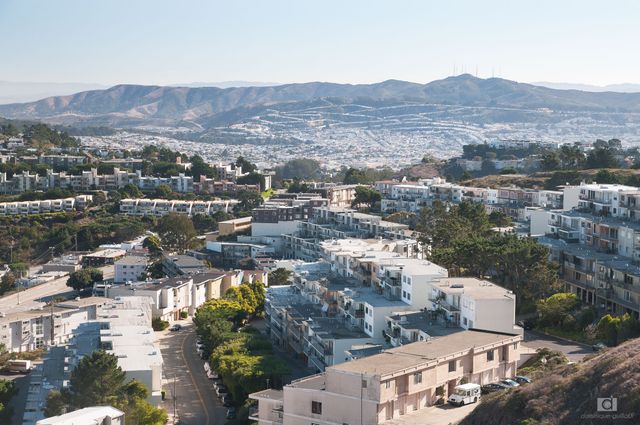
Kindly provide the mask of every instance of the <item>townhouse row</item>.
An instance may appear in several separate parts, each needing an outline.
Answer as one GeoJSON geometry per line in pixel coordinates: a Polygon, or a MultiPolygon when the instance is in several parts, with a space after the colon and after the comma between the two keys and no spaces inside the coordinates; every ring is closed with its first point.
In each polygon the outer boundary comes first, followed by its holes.
{"type": "Polygon", "coordinates": [[[234,199],[206,201],[187,201],[158,199],[130,198],[120,200],[120,213],[128,215],[160,217],[170,213],[184,214],[189,216],[201,214],[204,215],[212,215],[219,211],[230,212],[240,201],[234,199]]]}
{"type": "Polygon", "coordinates": [[[79,195],[79,196],[61,199],[43,200],[0,203],[0,216],[11,215],[22,215],[39,214],[59,212],[67,212],[83,210],[92,202],[92,195],[79,195]]]}
{"type": "MultiPolygon", "coordinates": [[[[201,176],[200,180],[194,182],[193,177],[180,173],[176,176],[163,177],[151,176],[143,176],[141,169],[132,172],[115,168],[111,174],[98,174],[97,168],[87,171],[83,171],[79,174],[68,174],[64,171],[58,172],[48,169],[44,176],[24,171],[7,179],[6,173],[0,173],[0,194],[17,194],[25,192],[39,190],[44,191],[57,188],[79,191],[102,190],[108,191],[121,189],[128,185],[133,185],[144,191],[152,191],[163,185],[170,187],[172,191],[180,193],[201,193],[205,194],[226,193],[234,193],[242,190],[261,191],[261,184],[238,184],[233,181],[219,181],[201,176]]],[[[270,189],[270,175],[267,181],[270,189]]]]}
{"type": "Polygon", "coordinates": [[[229,287],[239,285],[244,282],[252,283],[258,281],[268,285],[268,273],[260,271],[236,270],[227,272],[221,271],[212,271],[188,275],[115,285],[102,284],[94,288],[94,293],[110,298],[133,296],[140,296],[149,297],[152,301],[152,317],[172,322],[180,319],[181,313],[194,314],[196,309],[208,300],[221,298],[229,287]]]}

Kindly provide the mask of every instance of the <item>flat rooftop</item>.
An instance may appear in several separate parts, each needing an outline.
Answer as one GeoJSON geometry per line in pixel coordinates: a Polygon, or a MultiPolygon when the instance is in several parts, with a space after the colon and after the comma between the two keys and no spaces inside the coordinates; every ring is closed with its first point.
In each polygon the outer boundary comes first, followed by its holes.
{"type": "Polygon", "coordinates": [[[472,297],[476,299],[485,299],[502,298],[506,296],[511,297],[515,295],[511,291],[504,288],[489,281],[473,278],[455,277],[457,278],[449,278],[441,279],[435,286],[441,291],[450,294],[464,294],[472,297]]]}
{"type": "Polygon", "coordinates": [[[146,266],[148,262],[148,261],[147,257],[140,255],[128,255],[120,259],[115,262],[115,265],[142,265],[146,266]]]}
{"type": "Polygon", "coordinates": [[[387,317],[396,322],[401,327],[408,330],[418,330],[423,332],[432,337],[439,337],[453,334],[464,330],[465,329],[455,326],[445,326],[439,323],[435,320],[431,318],[431,312],[417,311],[411,312],[401,312],[387,317]]]}
{"type": "Polygon", "coordinates": [[[360,329],[352,328],[347,328],[341,320],[336,318],[322,317],[316,317],[309,321],[311,328],[311,330],[321,338],[326,339],[370,339],[370,337],[360,329]]]}
{"type": "Polygon", "coordinates": [[[434,361],[440,358],[462,352],[467,352],[473,348],[507,343],[516,338],[522,338],[519,336],[515,336],[486,332],[467,330],[427,341],[416,342],[387,350],[379,354],[329,367],[328,371],[333,371],[383,376],[394,373],[400,373],[406,369],[417,367],[434,361]]]}

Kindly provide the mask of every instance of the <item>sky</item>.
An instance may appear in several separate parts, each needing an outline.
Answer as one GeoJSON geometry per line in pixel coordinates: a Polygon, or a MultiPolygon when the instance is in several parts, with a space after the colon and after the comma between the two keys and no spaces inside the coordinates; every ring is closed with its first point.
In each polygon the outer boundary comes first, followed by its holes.
{"type": "Polygon", "coordinates": [[[524,82],[547,81],[602,85],[618,83],[640,83],[640,1],[545,0],[525,1],[467,0],[420,1],[298,0],[230,0],[226,1],[156,0],[0,0],[0,48],[3,52],[0,67],[0,81],[96,83],[106,85],[122,83],[167,84],[237,80],[280,83],[318,81],[349,83],[367,83],[396,79],[425,83],[464,71],[482,77],[497,76],[524,82]]]}

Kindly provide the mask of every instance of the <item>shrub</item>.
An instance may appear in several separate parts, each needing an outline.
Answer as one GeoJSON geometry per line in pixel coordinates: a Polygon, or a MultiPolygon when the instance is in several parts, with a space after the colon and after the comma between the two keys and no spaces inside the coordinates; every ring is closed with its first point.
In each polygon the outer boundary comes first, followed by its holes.
{"type": "Polygon", "coordinates": [[[154,331],[162,331],[168,328],[170,323],[159,318],[155,318],[153,319],[152,320],[152,327],[154,331]]]}
{"type": "Polygon", "coordinates": [[[181,311],[180,314],[180,318],[183,319],[187,319],[188,317],[188,312],[184,311],[181,311]]]}

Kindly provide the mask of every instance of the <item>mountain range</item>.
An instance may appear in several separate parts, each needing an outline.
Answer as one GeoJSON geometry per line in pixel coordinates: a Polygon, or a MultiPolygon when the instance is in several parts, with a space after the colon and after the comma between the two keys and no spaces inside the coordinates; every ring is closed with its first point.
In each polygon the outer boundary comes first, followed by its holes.
{"type": "Polygon", "coordinates": [[[27,119],[40,119],[54,123],[71,124],[106,124],[117,126],[155,125],[166,126],[193,124],[206,127],[208,123],[227,124],[268,107],[289,108],[296,104],[328,100],[337,104],[363,103],[455,105],[470,107],[499,108],[522,110],[581,111],[615,113],[640,113],[640,93],[590,92],[575,90],[558,90],[496,78],[482,79],[465,74],[424,84],[390,80],[379,83],[354,85],[317,82],[297,84],[221,88],[215,87],[180,87],[129,85],[118,85],[107,89],[86,91],[71,95],[51,97],[29,103],[0,105],[0,115],[10,118],[27,119]],[[231,121],[223,117],[234,117],[231,121]]]}
{"type": "MultiPolygon", "coordinates": [[[[628,144],[640,144],[640,93],[598,92],[553,89],[498,78],[482,79],[465,74],[423,84],[394,80],[371,84],[341,84],[318,82],[269,86],[221,87],[192,87],[121,85],[102,90],[92,90],[64,96],[49,97],[35,102],[0,105],[0,116],[17,119],[36,120],[75,127],[102,126],[131,130],[135,133],[154,134],[184,141],[201,142],[194,150],[209,150],[214,158],[220,152],[267,157],[274,163],[288,157],[312,157],[343,164],[345,160],[386,164],[401,158],[410,163],[418,152],[447,157],[456,155],[464,144],[478,143],[495,138],[524,139],[557,142],[579,142],[617,138],[628,144]]],[[[128,142],[130,149],[143,140],[135,137],[128,142]]],[[[109,143],[122,139],[115,136],[109,143]]]]}

